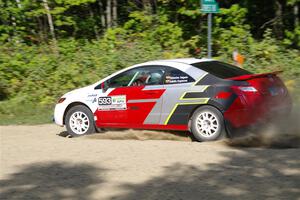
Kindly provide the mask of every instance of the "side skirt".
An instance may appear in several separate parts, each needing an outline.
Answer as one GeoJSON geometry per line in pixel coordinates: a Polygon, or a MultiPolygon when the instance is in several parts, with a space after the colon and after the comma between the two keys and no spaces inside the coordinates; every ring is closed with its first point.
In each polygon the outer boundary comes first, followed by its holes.
{"type": "Polygon", "coordinates": [[[97,128],[118,128],[133,129],[137,129],[154,130],[171,130],[184,131],[188,131],[188,126],[186,125],[171,125],[149,124],[138,125],[122,124],[103,124],[105,125],[100,125],[102,126],[97,128]]]}

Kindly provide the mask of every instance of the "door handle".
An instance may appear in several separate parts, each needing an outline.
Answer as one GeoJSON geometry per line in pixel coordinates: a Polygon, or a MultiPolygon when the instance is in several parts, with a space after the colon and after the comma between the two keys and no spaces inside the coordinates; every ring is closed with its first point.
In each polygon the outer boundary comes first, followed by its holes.
{"type": "Polygon", "coordinates": [[[133,110],[139,110],[139,107],[137,106],[131,106],[130,109],[133,110]]]}

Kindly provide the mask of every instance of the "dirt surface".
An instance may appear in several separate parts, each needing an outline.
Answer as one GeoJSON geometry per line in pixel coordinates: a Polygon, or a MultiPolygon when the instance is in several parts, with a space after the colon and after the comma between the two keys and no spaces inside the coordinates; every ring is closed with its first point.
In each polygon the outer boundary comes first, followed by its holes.
{"type": "Polygon", "coordinates": [[[293,200],[300,199],[300,148],[242,148],[237,142],[233,143],[223,141],[203,143],[192,142],[189,138],[181,134],[176,134],[148,131],[128,131],[109,132],[103,135],[93,135],[85,137],[75,138],[62,137],[64,129],[53,125],[41,125],[37,126],[0,126],[1,139],[0,188],[0,199],[81,199],[116,199],[127,200],[168,199],[172,200],[189,199],[285,199],[293,200]]]}

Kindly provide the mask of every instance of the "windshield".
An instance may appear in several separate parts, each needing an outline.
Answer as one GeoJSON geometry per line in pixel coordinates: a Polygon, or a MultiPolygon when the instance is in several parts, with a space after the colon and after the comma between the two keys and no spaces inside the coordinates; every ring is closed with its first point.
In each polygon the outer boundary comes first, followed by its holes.
{"type": "Polygon", "coordinates": [[[225,63],[217,61],[211,61],[207,62],[201,62],[192,64],[192,66],[205,71],[219,78],[225,79],[244,75],[252,74],[252,73],[248,71],[230,64],[225,63]]]}

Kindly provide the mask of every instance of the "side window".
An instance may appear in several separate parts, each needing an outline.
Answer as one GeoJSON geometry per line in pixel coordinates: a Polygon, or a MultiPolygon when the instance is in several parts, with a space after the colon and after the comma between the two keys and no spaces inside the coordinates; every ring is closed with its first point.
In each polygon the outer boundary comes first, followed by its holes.
{"type": "Polygon", "coordinates": [[[107,81],[108,87],[111,88],[124,87],[128,86],[133,78],[138,74],[138,70],[136,69],[131,69],[133,70],[129,70],[122,73],[113,77],[107,81]]]}
{"type": "Polygon", "coordinates": [[[130,86],[135,86],[152,85],[158,85],[162,84],[162,81],[165,71],[164,67],[144,67],[139,69],[139,73],[135,76],[129,85],[130,86]]]}
{"type": "Polygon", "coordinates": [[[153,67],[149,66],[147,67],[142,67],[129,70],[122,73],[113,77],[107,81],[106,82],[107,88],[114,88],[121,87],[134,86],[155,85],[157,85],[162,84],[162,80],[165,73],[165,68],[163,67],[153,67]]]}
{"type": "Polygon", "coordinates": [[[195,80],[190,76],[184,72],[175,68],[173,68],[169,67],[167,70],[164,81],[164,84],[176,84],[185,83],[194,82],[195,80]]]}

